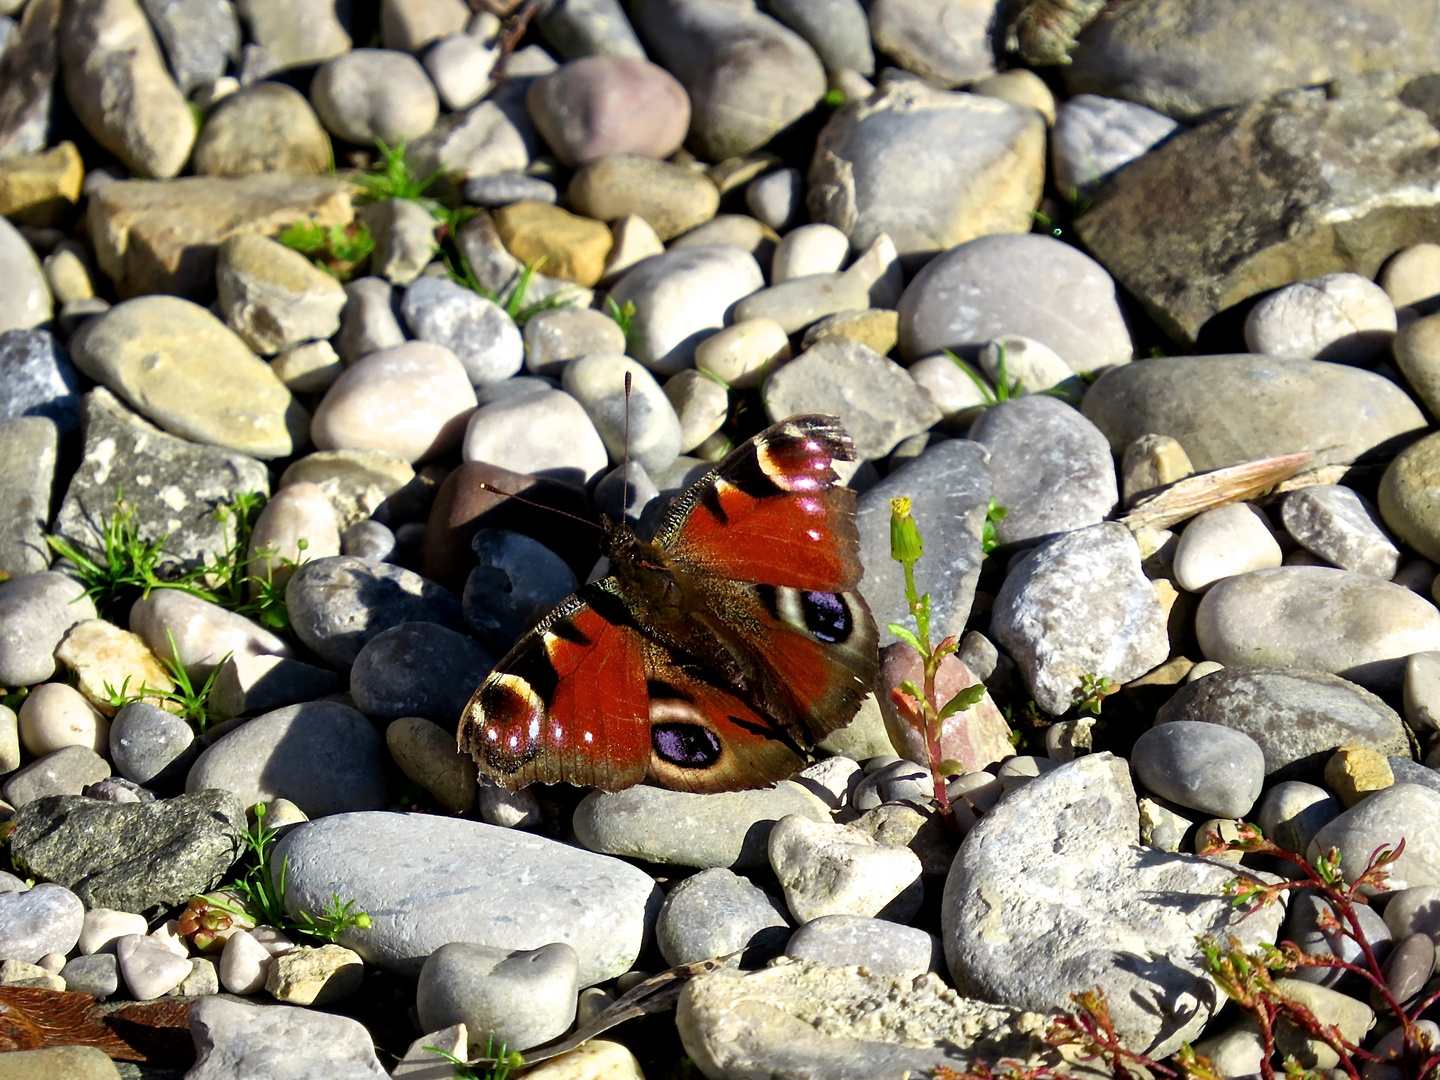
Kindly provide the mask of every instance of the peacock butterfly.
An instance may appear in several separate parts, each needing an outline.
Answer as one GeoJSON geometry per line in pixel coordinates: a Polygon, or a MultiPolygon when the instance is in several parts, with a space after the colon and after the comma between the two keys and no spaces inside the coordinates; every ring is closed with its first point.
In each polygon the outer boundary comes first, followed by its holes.
{"type": "Polygon", "coordinates": [[[525,635],[472,695],[457,731],[458,747],[473,756],[481,774],[512,791],[533,782],[565,782],[616,791],[649,778],[667,787],[701,793],[764,786],[799,769],[816,740],[851,721],[871,687],[878,665],[876,624],[856,588],[862,575],[853,491],[838,485],[831,459],[855,460],[854,447],[835,416],[798,415],[770,427],[733,451],[674,503],[652,543],[641,539],[626,524],[605,523],[605,544],[612,574],[582,587],[525,635]]]}

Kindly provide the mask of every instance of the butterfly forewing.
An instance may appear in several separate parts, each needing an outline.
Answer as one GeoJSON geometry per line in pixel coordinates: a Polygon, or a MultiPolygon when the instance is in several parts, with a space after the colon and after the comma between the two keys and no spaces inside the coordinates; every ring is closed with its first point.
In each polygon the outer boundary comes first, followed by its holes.
{"type": "Polygon", "coordinates": [[[532,782],[565,782],[616,790],[636,784],[645,777],[650,759],[649,699],[644,676],[645,639],[629,622],[623,606],[598,583],[569,598],[508,654],[472,697],[465,711],[458,738],[460,750],[472,753],[482,774],[513,790],[532,782]]]}

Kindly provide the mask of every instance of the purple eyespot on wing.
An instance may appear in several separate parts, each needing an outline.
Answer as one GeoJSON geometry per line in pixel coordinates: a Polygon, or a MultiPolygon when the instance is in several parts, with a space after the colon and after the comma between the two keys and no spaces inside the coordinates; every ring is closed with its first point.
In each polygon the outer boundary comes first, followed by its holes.
{"type": "Polygon", "coordinates": [[[678,767],[702,769],[711,767],[719,760],[722,750],[720,740],[716,734],[704,726],[689,724],[665,723],[652,725],[652,744],[657,755],[662,759],[678,767]]]}
{"type": "Polygon", "coordinates": [[[841,594],[823,592],[803,592],[801,596],[801,608],[807,628],[815,638],[828,644],[837,644],[847,639],[853,630],[854,622],[848,605],[841,594]]]}

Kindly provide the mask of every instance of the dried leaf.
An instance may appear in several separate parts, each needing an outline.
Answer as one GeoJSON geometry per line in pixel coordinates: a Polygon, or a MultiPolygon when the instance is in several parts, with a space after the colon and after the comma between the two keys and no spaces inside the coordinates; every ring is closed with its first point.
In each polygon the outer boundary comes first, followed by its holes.
{"type": "Polygon", "coordinates": [[[0,1053],[72,1045],[94,1046],[115,1060],[184,1063],[194,1059],[193,1044],[188,1031],[189,1002],[180,1000],[143,1003],[127,1003],[111,1011],[98,1005],[92,994],[32,988],[0,987],[0,1053]]]}
{"type": "Polygon", "coordinates": [[[1315,453],[1308,451],[1259,459],[1185,478],[1138,502],[1120,521],[1134,533],[1145,527],[1165,528],[1213,508],[1254,498],[1297,474],[1313,461],[1315,453]]]}

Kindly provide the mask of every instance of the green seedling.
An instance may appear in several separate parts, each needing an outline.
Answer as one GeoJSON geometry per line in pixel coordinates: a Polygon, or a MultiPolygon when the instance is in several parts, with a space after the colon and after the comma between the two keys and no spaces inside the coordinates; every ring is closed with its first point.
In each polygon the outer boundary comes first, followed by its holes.
{"type": "Polygon", "coordinates": [[[326,227],[314,222],[301,221],[293,223],[277,237],[280,243],[306,256],[321,269],[342,281],[348,281],[373,253],[377,243],[367,225],[359,221],[326,227]]]}
{"type": "Polygon", "coordinates": [[[1111,679],[1091,673],[1087,673],[1082,676],[1080,684],[1073,692],[1072,697],[1075,706],[1079,712],[1097,716],[1101,714],[1104,699],[1119,691],[1119,686],[1113,683],[1111,679]]]}
{"type": "Polygon", "coordinates": [[[444,169],[439,169],[422,179],[412,170],[405,158],[406,144],[402,138],[393,148],[377,138],[376,144],[381,157],[371,171],[352,176],[352,183],[361,189],[356,201],[362,204],[379,202],[394,198],[425,202],[425,191],[444,175],[444,169]]]}
{"type": "Polygon", "coordinates": [[[998,505],[992,497],[988,504],[985,519],[982,526],[982,536],[981,541],[982,553],[989,554],[998,547],[998,541],[995,526],[1008,515],[1008,509],[998,505]]]}
{"type": "Polygon", "coordinates": [[[448,1051],[428,1045],[423,1050],[438,1055],[454,1066],[454,1077],[458,1080],[508,1080],[512,1070],[524,1066],[523,1056],[518,1052],[508,1052],[503,1041],[497,1050],[494,1045],[493,1036],[488,1036],[483,1059],[491,1063],[481,1071],[448,1051]]]}

